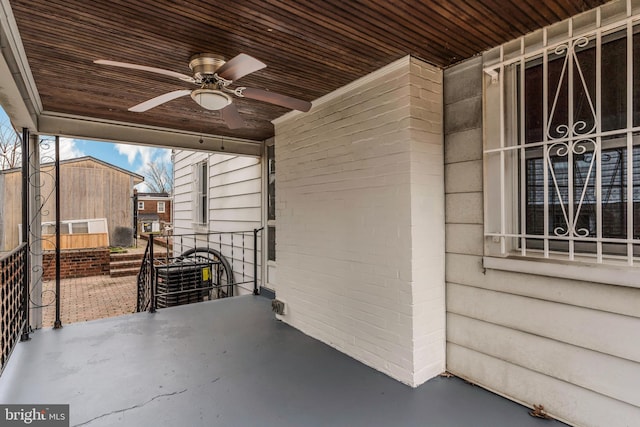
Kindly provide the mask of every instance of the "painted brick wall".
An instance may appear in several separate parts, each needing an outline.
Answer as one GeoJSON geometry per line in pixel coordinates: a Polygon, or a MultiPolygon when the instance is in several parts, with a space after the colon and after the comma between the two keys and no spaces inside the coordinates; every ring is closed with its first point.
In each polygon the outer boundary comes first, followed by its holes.
{"type": "MultiPolygon", "coordinates": [[[[61,265],[60,270],[61,274],[61,278],[70,278],[85,277],[109,274],[110,254],[108,248],[98,248],[94,249],[70,250],[61,251],[61,265]]],[[[51,251],[46,251],[43,255],[43,280],[51,280],[55,279],[56,272],[55,267],[55,252],[51,251]]]]}
{"type": "Polygon", "coordinates": [[[276,122],[276,160],[278,165],[276,198],[278,277],[277,297],[287,303],[283,320],[306,333],[407,384],[415,385],[444,370],[444,211],[442,149],[442,73],[438,70],[408,57],[317,102],[310,113],[285,117],[276,122]]]}
{"type": "Polygon", "coordinates": [[[445,370],[445,350],[446,346],[445,317],[445,290],[444,281],[445,259],[444,164],[443,133],[443,79],[442,71],[412,59],[410,78],[410,117],[409,128],[410,136],[411,204],[412,306],[414,366],[413,381],[414,385],[419,385],[445,370]]]}

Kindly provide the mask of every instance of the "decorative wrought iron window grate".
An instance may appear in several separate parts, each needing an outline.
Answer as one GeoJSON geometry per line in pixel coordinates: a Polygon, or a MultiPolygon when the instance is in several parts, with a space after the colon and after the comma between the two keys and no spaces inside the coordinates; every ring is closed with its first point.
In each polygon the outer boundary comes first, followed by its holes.
{"type": "Polygon", "coordinates": [[[505,255],[509,254],[637,265],[640,258],[640,16],[635,15],[631,2],[619,2],[618,17],[605,15],[606,10],[601,8],[532,34],[485,54],[485,223],[486,247],[489,255],[505,255]]]}

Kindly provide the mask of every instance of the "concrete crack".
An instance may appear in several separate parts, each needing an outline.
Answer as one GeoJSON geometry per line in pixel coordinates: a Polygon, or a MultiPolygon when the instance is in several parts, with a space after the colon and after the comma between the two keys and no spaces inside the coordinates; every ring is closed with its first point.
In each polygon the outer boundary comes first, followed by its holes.
{"type": "Polygon", "coordinates": [[[125,412],[131,410],[140,408],[150,403],[155,400],[163,397],[167,397],[176,395],[181,394],[187,391],[187,389],[183,389],[183,390],[170,393],[160,394],[153,397],[145,402],[122,409],[116,410],[100,415],[89,420],[79,424],[76,424],[72,427],[77,427],[86,425],[96,420],[112,415],[125,412]]]}

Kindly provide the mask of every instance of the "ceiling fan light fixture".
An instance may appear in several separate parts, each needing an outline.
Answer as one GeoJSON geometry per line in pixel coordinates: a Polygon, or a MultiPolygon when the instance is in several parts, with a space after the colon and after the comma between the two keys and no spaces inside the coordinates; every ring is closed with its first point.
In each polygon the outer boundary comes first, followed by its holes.
{"type": "Polygon", "coordinates": [[[232,102],[232,98],[222,91],[213,89],[196,89],[191,92],[191,96],[194,101],[202,107],[209,110],[219,110],[227,106],[232,102]]]}

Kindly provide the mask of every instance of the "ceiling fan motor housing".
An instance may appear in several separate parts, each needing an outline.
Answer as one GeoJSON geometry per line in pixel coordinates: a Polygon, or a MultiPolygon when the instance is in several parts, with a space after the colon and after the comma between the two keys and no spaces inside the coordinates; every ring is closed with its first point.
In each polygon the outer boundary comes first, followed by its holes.
{"type": "Polygon", "coordinates": [[[208,75],[210,76],[216,73],[217,70],[226,62],[222,56],[211,53],[203,53],[194,55],[190,59],[189,66],[196,76],[203,76],[208,75]]]}

